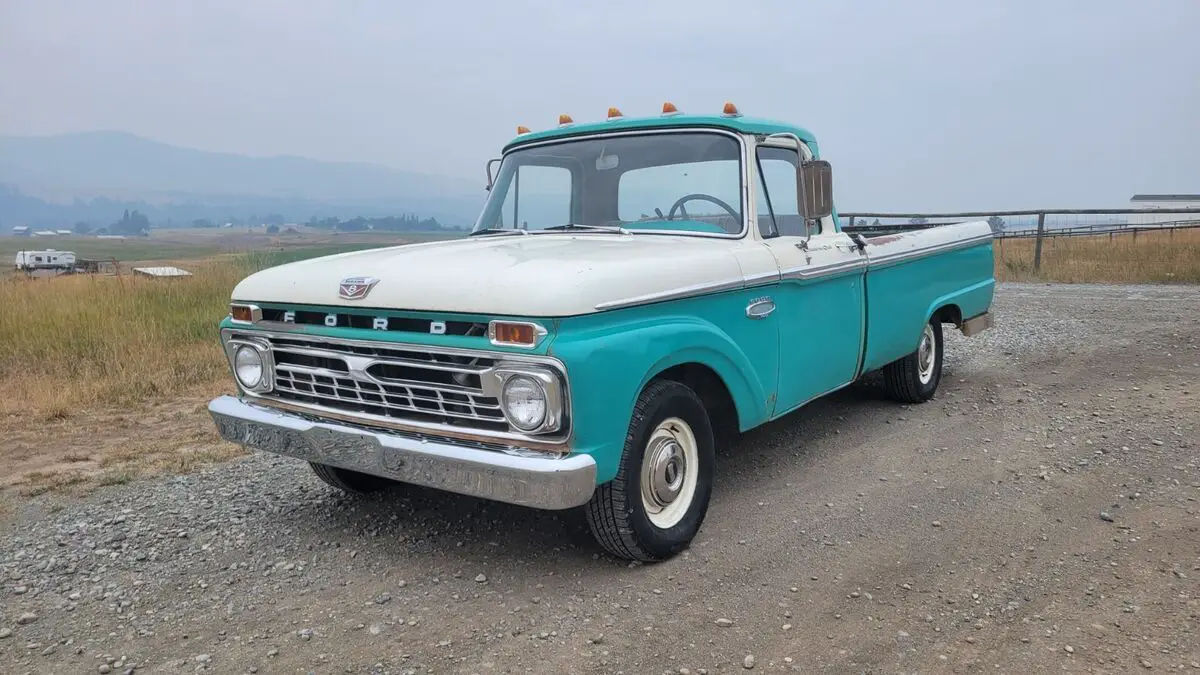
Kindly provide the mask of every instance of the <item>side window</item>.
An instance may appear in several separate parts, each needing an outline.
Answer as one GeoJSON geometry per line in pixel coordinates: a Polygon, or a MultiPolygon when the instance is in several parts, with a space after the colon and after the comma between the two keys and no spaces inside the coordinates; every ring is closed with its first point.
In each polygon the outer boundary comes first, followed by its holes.
{"type": "Polygon", "coordinates": [[[509,185],[496,227],[516,227],[532,230],[571,223],[572,175],[568,169],[556,166],[534,165],[525,165],[517,168],[509,185]]]}
{"type": "MultiPolygon", "coordinates": [[[[799,211],[797,177],[797,151],[783,148],[760,147],[757,152],[760,178],[758,194],[756,199],[760,234],[765,237],[780,236],[805,236],[809,233],[799,211]]],[[[813,222],[810,233],[815,234],[820,233],[820,222],[813,222]]]]}

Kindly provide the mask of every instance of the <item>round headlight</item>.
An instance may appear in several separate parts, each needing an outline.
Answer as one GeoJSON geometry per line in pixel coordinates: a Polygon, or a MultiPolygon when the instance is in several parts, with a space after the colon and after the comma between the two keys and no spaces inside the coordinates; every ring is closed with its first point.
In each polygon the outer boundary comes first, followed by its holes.
{"type": "Polygon", "coordinates": [[[234,372],[241,385],[247,389],[253,389],[259,386],[263,381],[264,369],[263,358],[258,350],[249,346],[239,346],[234,354],[234,372]]]}
{"type": "Polygon", "coordinates": [[[531,431],[541,426],[546,418],[547,400],[546,393],[542,385],[533,378],[518,375],[509,378],[505,383],[503,389],[503,403],[509,422],[522,431],[531,431]]]}

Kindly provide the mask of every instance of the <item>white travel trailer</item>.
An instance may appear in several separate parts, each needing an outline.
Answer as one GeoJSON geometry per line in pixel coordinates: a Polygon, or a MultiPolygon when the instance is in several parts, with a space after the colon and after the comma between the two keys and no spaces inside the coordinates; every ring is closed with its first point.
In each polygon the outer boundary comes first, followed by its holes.
{"type": "Polygon", "coordinates": [[[76,257],[74,253],[69,251],[60,251],[51,249],[36,251],[17,251],[14,263],[16,270],[30,272],[40,270],[60,270],[69,271],[74,269],[76,262],[76,257]]]}

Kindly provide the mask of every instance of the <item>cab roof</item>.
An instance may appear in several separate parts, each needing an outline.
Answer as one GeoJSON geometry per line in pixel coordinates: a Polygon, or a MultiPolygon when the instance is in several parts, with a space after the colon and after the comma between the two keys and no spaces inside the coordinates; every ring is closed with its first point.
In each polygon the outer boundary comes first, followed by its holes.
{"type": "Polygon", "coordinates": [[[815,136],[809,131],[801,127],[773,120],[738,116],[681,114],[650,117],[624,117],[605,121],[577,123],[518,135],[503,148],[505,152],[528,143],[615,131],[630,130],[678,128],[716,128],[741,133],[769,135],[779,133],[793,133],[808,145],[815,156],[819,157],[815,136]]]}

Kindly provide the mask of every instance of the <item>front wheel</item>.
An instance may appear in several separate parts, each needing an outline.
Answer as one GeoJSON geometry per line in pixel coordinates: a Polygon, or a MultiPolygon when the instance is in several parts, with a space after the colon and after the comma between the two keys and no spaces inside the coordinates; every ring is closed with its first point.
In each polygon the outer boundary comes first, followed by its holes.
{"type": "Polygon", "coordinates": [[[594,537],[611,554],[626,559],[649,562],[670,558],[688,546],[700,528],[709,505],[715,466],[715,443],[711,423],[704,405],[692,389],[676,381],[660,380],[649,384],[639,397],[634,409],[617,475],[614,480],[598,488],[586,508],[587,520],[594,537]]]}
{"type": "Polygon", "coordinates": [[[935,316],[925,325],[916,351],[884,367],[883,372],[884,389],[895,400],[906,403],[922,403],[932,398],[940,382],[944,350],[942,325],[935,316]]]}

